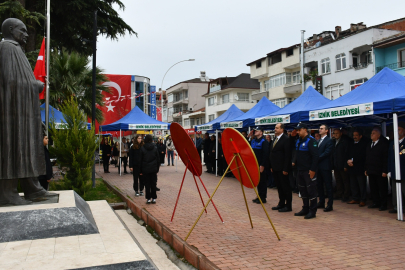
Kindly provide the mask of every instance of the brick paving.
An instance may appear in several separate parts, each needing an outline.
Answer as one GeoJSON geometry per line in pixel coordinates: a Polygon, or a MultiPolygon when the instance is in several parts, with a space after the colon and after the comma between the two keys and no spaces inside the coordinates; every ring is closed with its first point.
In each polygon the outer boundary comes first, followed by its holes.
{"type": "MultiPolygon", "coordinates": [[[[214,201],[225,222],[223,225],[211,203],[207,210],[209,214],[204,214],[187,241],[221,269],[390,269],[405,269],[405,223],[397,221],[395,214],[390,214],[386,211],[381,212],[375,209],[361,208],[356,205],[349,205],[340,201],[334,202],[334,211],[327,213],[319,210],[315,219],[305,220],[301,217],[295,217],[294,213],[301,209],[302,201],[295,193],[293,197],[293,212],[281,213],[270,209],[278,203],[277,189],[268,189],[268,198],[265,206],[282,240],[278,241],[261,206],[251,201],[256,197],[253,189],[245,189],[254,227],[251,229],[239,182],[233,178],[225,178],[214,197],[214,201]]],[[[180,199],[173,222],[170,221],[185,167],[179,160],[177,172],[175,167],[162,166],[158,177],[158,187],[162,189],[158,193],[157,205],[147,205],[144,197],[136,197],[132,188],[132,174],[119,176],[116,168],[110,167],[111,174],[105,174],[96,170],[101,177],[120,190],[180,237],[184,239],[202,209],[202,205],[192,175],[187,173],[180,199]]],[[[204,172],[201,178],[211,194],[221,178],[204,172]]],[[[204,202],[209,197],[203,192],[204,202]]]]}

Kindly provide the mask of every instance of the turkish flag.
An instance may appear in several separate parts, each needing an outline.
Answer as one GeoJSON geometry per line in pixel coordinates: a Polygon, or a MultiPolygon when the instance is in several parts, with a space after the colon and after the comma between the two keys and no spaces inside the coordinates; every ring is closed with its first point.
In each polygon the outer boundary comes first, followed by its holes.
{"type": "MultiPolygon", "coordinates": [[[[45,83],[46,72],[45,63],[45,38],[43,38],[43,41],[40,50],[35,67],[34,71],[34,75],[36,79],[41,81],[45,83]]],[[[46,87],[45,85],[43,90],[39,95],[39,99],[44,99],[45,97],[45,91],[46,87]]]]}
{"type": "MultiPolygon", "coordinates": [[[[101,108],[104,117],[104,121],[102,125],[110,124],[117,121],[123,117],[131,111],[131,75],[119,75],[105,74],[110,81],[103,83],[104,86],[110,86],[110,94],[103,91],[105,107],[101,108]]],[[[96,131],[100,130],[99,129],[99,125],[100,124],[96,123],[96,131]]],[[[133,134],[130,130],[129,132],[125,132],[126,135],[133,134]]],[[[114,133],[112,132],[101,132],[104,133],[114,133]]],[[[122,135],[124,136],[124,131],[122,135]]]]}
{"type": "Polygon", "coordinates": [[[162,108],[161,107],[157,107],[157,119],[158,121],[162,121],[162,108]]]}

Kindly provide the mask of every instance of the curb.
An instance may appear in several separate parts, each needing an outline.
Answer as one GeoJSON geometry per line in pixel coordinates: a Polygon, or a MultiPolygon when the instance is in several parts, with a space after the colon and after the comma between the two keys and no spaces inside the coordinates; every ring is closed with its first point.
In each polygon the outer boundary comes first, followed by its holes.
{"type": "Polygon", "coordinates": [[[125,201],[129,209],[136,215],[140,218],[149,226],[166,242],[182,256],[192,265],[196,268],[202,270],[217,270],[221,269],[213,263],[204,255],[173,232],[157,219],[150,214],[147,210],[143,208],[143,209],[119,190],[103,179],[103,181],[111,190],[125,201]]]}

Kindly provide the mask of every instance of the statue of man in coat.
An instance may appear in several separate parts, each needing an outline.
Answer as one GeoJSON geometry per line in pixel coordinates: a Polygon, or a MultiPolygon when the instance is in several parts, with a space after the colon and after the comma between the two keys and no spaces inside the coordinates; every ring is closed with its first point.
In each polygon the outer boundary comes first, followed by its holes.
{"type": "Polygon", "coordinates": [[[28,39],[27,29],[23,22],[14,18],[9,18],[2,23],[2,32],[4,40],[0,42],[0,205],[23,205],[31,202],[25,200],[31,200],[52,195],[40,186],[37,177],[45,174],[46,169],[43,145],[43,135],[39,103],[39,94],[43,88],[43,83],[36,80],[30,65],[22,49],[28,39]],[[24,193],[25,201],[18,195],[17,188],[19,179],[24,193]]]}

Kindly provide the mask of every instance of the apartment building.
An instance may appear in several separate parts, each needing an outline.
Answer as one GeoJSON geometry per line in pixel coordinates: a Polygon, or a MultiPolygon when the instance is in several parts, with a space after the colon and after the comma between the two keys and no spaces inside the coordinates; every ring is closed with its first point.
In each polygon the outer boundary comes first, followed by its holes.
{"type": "Polygon", "coordinates": [[[291,102],[302,93],[300,70],[300,44],[296,44],[289,47],[278,49],[269,53],[264,57],[247,64],[250,68],[251,78],[259,81],[260,85],[260,89],[256,91],[252,94],[252,99],[259,100],[264,96],[281,108],[291,102]]]}
{"type": "Polygon", "coordinates": [[[252,99],[252,92],[260,90],[260,84],[258,80],[250,78],[250,74],[243,73],[235,77],[221,77],[210,81],[208,85],[208,89],[204,95],[205,101],[205,122],[211,121],[224,113],[233,103],[241,110],[245,112],[249,110],[257,103],[257,99],[252,99]]]}
{"type": "Polygon", "coordinates": [[[377,73],[385,67],[387,67],[395,71],[405,77],[405,31],[387,38],[381,39],[377,41],[373,44],[375,64],[375,73],[377,73]]]}
{"type": "Polygon", "coordinates": [[[341,26],[336,26],[334,31],[326,31],[319,34],[315,34],[307,40],[304,46],[304,81],[305,87],[312,85],[326,97],[332,100],[337,98],[351,91],[371,78],[375,73],[375,63],[373,57],[373,42],[400,33],[400,30],[405,30],[404,19],[394,21],[374,26],[368,28],[364,23],[351,24],[349,29],[342,31],[341,26]]]}

